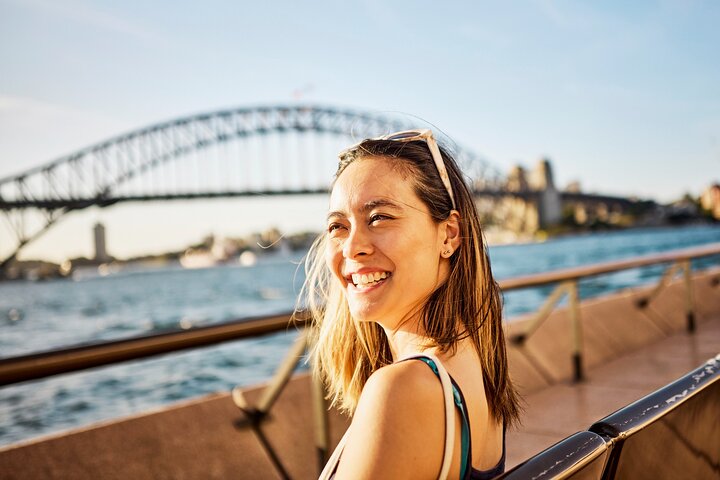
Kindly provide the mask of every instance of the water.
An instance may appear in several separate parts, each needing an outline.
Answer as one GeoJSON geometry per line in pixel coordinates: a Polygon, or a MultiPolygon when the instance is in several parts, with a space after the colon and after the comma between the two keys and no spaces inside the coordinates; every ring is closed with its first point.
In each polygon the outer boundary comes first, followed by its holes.
{"type": "MultiPolygon", "coordinates": [[[[102,341],[155,332],[166,329],[210,324],[239,318],[287,311],[292,308],[303,278],[298,255],[262,259],[253,267],[225,266],[200,270],[185,270],[178,267],[155,270],[127,270],[105,277],[85,277],[74,281],[60,280],[36,283],[26,282],[0,283],[0,358],[81,343],[102,341]]],[[[106,419],[146,411],[173,402],[217,391],[227,391],[235,385],[253,385],[268,379],[287,351],[297,333],[290,331],[174,354],[4,387],[0,391],[0,446],[106,419]]],[[[494,272],[499,279],[581,265],[625,258],[720,241],[720,226],[630,231],[569,237],[536,244],[492,247],[490,251],[494,272]]],[[[579,284],[582,298],[656,281],[664,267],[654,266],[585,279],[579,284]]],[[[537,309],[552,287],[508,292],[505,296],[505,315],[509,317],[537,309]]],[[[720,262],[717,257],[693,262],[694,268],[703,268],[720,262]]]]}

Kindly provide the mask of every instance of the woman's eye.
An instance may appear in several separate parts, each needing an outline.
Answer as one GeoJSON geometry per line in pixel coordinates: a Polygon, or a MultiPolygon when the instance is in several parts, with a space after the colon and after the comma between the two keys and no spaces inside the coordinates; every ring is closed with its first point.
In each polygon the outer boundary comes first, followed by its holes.
{"type": "Polygon", "coordinates": [[[328,233],[332,234],[333,233],[337,231],[338,229],[343,228],[343,225],[338,223],[333,223],[329,225],[328,226],[328,233]]]}
{"type": "Polygon", "coordinates": [[[373,224],[379,221],[389,219],[390,217],[380,214],[372,214],[370,218],[370,223],[373,224]]]}

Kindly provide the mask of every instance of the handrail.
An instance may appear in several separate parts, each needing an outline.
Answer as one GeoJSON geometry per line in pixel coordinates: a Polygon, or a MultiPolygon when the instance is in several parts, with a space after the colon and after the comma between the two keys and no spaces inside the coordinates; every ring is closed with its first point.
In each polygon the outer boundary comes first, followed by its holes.
{"type": "Polygon", "coordinates": [[[716,255],[720,255],[720,243],[714,243],[706,246],[675,250],[661,253],[632,258],[564,269],[512,278],[499,281],[500,288],[504,291],[533,287],[604,274],[661,263],[677,262],[716,255]]]}
{"type": "MultiPolygon", "coordinates": [[[[210,345],[233,340],[261,335],[288,329],[291,312],[262,317],[256,317],[219,324],[140,336],[120,340],[75,346],[20,356],[0,359],[0,386],[136,359],[149,357],[154,355],[210,345]]],[[[708,246],[674,251],[640,257],[513,278],[499,281],[500,288],[505,291],[532,287],[560,282],[571,296],[577,299],[577,293],[569,283],[584,277],[655,264],[671,262],[687,262],[691,259],[720,254],[720,242],[708,246]]],[[[579,314],[575,312],[575,330],[573,334],[576,341],[579,337],[579,314]]],[[[297,320],[296,328],[305,326],[307,321],[297,320]]],[[[523,339],[529,336],[530,332],[522,335],[523,339]]]]}
{"type": "MultiPolygon", "coordinates": [[[[25,355],[0,359],[0,386],[100,366],[181,350],[211,345],[227,341],[251,337],[293,328],[290,322],[291,312],[265,316],[242,319],[215,325],[202,326],[184,330],[175,330],[113,341],[75,346],[25,355]]],[[[297,328],[303,327],[305,322],[301,320],[296,320],[297,328]]]]}
{"type": "Polygon", "coordinates": [[[615,272],[628,269],[664,263],[671,263],[662,276],[656,287],[646,296],[637,300],[635,305],[639,308],[645,308],[659,293],[676,273],[682,271],[685,290],[685,308],[687,331],[691,334],[695,329],[695,312],[691,271],[691,259],[720,255],[720,243],[714,243],[709,245],[660,253],[639,257],[571,268],[545,273],[514,278],[499,283],[504,291],[515,289],[534,287],[550,284],[558,284],[535,315],[524,326],[523,330],[508,339],[521,347],[527,340],[550,315],[553,310],[564,296],[568,295],[571,330],[573,377],[574,382],[583,381],[583,341],[578,282],[582,278],[615,272]]]}

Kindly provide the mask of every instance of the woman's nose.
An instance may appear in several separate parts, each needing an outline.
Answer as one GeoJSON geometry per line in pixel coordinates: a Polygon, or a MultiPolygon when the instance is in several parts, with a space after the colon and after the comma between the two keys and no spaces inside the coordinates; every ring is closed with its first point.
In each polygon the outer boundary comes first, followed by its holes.
{"type": "Polygon", "coordinates": [[[372,253],[373,249],[372,243],[369,234],[361,228],[354,228],[349,233],[343,246],[343,256],[346,258],[354,258],[360,255],[368,255],[372,253]]]}

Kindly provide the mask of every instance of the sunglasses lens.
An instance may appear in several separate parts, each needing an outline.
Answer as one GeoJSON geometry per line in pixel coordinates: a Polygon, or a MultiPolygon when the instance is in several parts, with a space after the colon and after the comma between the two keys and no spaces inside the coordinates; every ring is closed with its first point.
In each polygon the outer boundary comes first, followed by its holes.
{"type": "Polygon", "coordinates": [[[396,134],[394,134],[384,139],[394,141],[398,140],[401,140],[409,138],[416,137],[420,135],[420,133],[415,131],[411,131],[409,132],[403,132],[396,134]]]}

